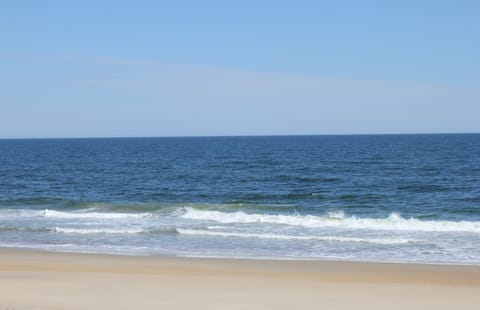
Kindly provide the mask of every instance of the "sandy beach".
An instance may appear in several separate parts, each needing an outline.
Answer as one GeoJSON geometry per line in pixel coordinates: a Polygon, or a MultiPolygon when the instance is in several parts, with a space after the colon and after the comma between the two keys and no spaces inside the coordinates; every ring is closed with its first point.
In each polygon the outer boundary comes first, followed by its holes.
{"type": "Polygon", "coordinates": [[[107,255],[53,253],[40,251],[1,249],[0,254],[0,309],[225,309],[339,309],[477,309],[480,302],[480,266],[429,265],[343,262],[248,260],[117,256],[107,255]]]}

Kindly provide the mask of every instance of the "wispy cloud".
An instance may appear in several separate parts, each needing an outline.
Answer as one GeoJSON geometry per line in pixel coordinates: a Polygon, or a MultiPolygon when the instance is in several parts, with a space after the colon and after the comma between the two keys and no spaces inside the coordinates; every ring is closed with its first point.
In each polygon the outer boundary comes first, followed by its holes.
{"type": "Polygon", "coordinates": [[[244,71],[240,70],[170,64],[166,63],[111,59],[91,59],[93,64],[117,67],[113,74],[107,70],[98,72],[96,76],[82,81],[88,85],[120,91],[126,90],[151,94],[160,98],[174,98],[178,101],[193,100],[200,105],[215,105],[241,108],[246,105],[272,113],[284,111],[286,114],[307,116],[311,113],[324,113],[331,116],[340,113],[351,118],[364,117],[368,114],[383,116],[394,114],[408,116],[419,114],[424,118],[428,119],[441,112],[458,112],[476,107],[480,97],[480,89],[438,84],[422,84],[404,81],[378,81],[345,79],[278,73],[244,71]]]}
{"type": "Polygon", "coordinates": [[[475,116],[480,114],[480,90],[475,88],[401,81],[379,81],[346,79],[273,72],[257,72],[228,68],[221,68],[109,58],[60,55],[44,55],[42,62],[51,64],[48,83],[44,82],[45,87],[68,86],[63,102],[78,102],[69,108],[79,115],[88,115],[88,107],[83,111],[77,100],[69,100],[74,97],[88,97],[89,107],[95,106],[98,120],[113,122],[118,119],[137,123],[164,124],[169,127],[168,133],[176,134],[170,129],[177,126],[185,129],[178,134],[235,134],[318,133],[422,132],[480,131],[475,116]],[[109,115],[115,103],[115,116],[109,115]]]}

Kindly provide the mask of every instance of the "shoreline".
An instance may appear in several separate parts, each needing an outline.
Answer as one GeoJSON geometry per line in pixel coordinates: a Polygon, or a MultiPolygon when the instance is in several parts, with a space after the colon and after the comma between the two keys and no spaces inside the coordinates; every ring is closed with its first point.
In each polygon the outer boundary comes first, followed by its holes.
{"type": "Polygon", "coordinates": [[[411,308],[434,309],[450,309],[457,307],[464,309],[477,309],[480,301],[480,266],[328,261],[268,260],[145,256],[131,256],[104,254],[65,253],[36,250],[0,248],[0,309],[130,309],[135,308],[214,309],[290,309],[297,306],[306,309],[332,308],[341,309],[407,309],[411,308]]]}
{"type": "Polygon", "coordinates": [[[431,265],[436,266],[463,266],[480,267],[480,262],[476,263],[456,262],[415,261],[392,261],[352,259],[337,259],[316,257],[308,258],[286,257],[260,257],[238,256],[234,257],[222,256],[201,256],[189,255],[159,254],[137,253],[115,252],[72,251],[67,251],[28,247],[0,246],[0,252],[12,250],[13,251],[28,251],[46,253],[71,254],[89,255],[129,257],[147,257],[165,259],[206,259],[217,260],[261,261],[270,261],[274,262],[278,261],[295,262],[315,262],[338,263],[355,263],[378,264],[423,265],[427,266],[431,265]]]}

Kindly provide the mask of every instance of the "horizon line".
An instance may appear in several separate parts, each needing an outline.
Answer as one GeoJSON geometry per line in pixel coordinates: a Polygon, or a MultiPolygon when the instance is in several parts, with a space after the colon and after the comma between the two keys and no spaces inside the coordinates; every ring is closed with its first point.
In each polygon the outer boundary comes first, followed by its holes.
{"type": "Polygon", "coordinates": [[[407,133],[398,132],[400,133],[342,133],[320,134],[273,134],[229,135],[176,135],[140,136],[89,136],[67,137],[0,137],[0,140],[46,140],[91,139],[137,139],[160,138],[220,138],[265,137],[303,137],[326,136],[366,136],[411,135],[471,135],[480,134],[480,132],[429,132],[407,133]]]}

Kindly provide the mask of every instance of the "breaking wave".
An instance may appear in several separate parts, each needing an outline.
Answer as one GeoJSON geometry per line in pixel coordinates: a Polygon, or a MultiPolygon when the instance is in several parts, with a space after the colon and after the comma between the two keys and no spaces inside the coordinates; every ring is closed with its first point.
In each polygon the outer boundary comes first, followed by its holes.
{"type": "Polygon", "coordinates": [[[118,213],[96,212],[65,212],[46,209],[39,214],[44,217],[51,218],[61,218],[68,219],[83,218],[106,219],[116,219],[133,218],[137,218],[152,217],[152,213],[118,213]]]}
{"type": "Polygon", "coordinates": [[[406,219],[395,213],[391,213],[387,218],[359,218],[355,216],[346,216],[341,212],[331,213],[325,216],[303,215],[278,215],[266,214],[246,213],[242,211],[232,212],[225,212],[213,210],[200,210],[186,206],[184,213],[180,217],[187,219],[210,221],[226,224],[235,223],[258,223],[299,226],[308,228],[327,227],[333,227],[347,229],[391,230],[394,231],[424,231],[447,232],[471,232],[480,233],[480,222],[472,221],[428,221],[412,218],[406,219]]]}
{"type": "Polygon", "coordinates": [[[136,234],[148,232],[148,231],[141,229],[121,229],[99,228],[68,228],[54,227],[53,232],[61,233],[74,234],[136,234]]]}

